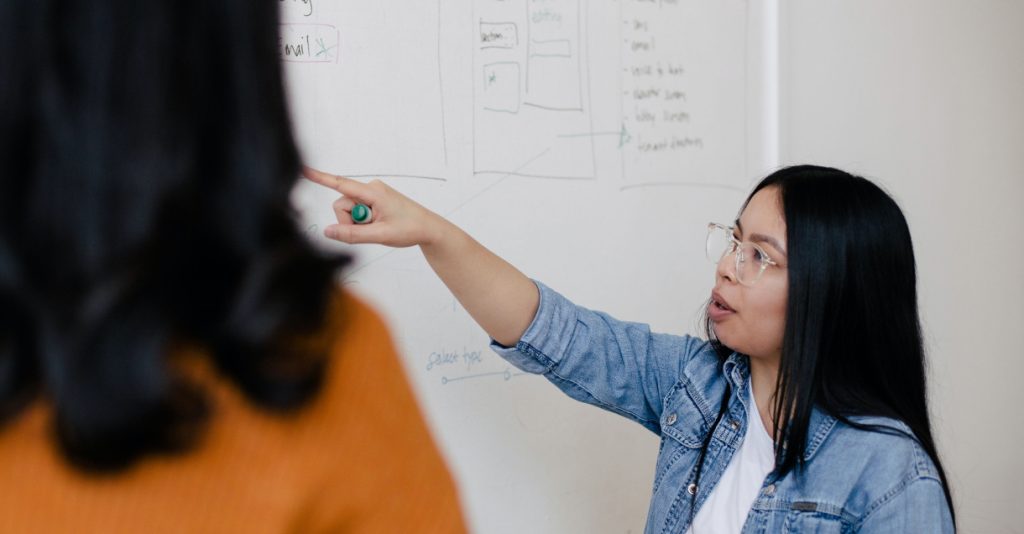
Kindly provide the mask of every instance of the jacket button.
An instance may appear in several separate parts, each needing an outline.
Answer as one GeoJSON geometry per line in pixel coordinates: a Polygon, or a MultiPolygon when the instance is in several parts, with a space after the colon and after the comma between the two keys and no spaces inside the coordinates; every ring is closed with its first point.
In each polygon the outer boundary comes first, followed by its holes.
{"type": "Polygon", "coordinates": [[[669,425],[673,425],[677,420],[677,415],[674,413],[669,415],[666,419],[666,424],[669,425]]]}
{"type": "Polygon", "coordinates": [[[697,487],[696,484],[690,483],[687,488],[687,492],[691,495],[695,495],[697,491],[697,487]]]}
{"type": "Polygon", "coordinates": [[[738,420],[732,419],[729,423],[731,429],[735,431],[739,429],[740,428],[740,424],[738,420]]]}
{"type": "Polygon", "coordinates": [[[770,496],[774,495],[775,491],[775,484],[769,484],[764,490],[765,495],[770,496]]]}

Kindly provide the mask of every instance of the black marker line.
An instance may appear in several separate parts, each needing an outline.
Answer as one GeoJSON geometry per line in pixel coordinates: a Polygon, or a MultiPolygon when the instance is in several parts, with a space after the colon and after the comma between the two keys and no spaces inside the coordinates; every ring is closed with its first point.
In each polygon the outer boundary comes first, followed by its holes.
{"type": "Polygon", "coordinates": [[[503,113],[506,113],[514,115],[518,115],[519,110],[514,110],[500,109],[488,107],[483,107],[483,110],[487,111],[503,113]]]}
{"type": "Polygon", "coordinates": [[[739,187],[729,185],[712,183],[698,182],[649,182],[647,183],[633,184],[620,187],[620,192],[633,189],[661,187],[680,187],[699,188],[718,189],[730,191],[741,194],[743,194],[747,191],[739,187]]]}
{"type": "Polygon", "coordinates": [[[500,372],[494,372],[482,373],[451,378],[444,376],[441,377],[441,381],[442,385],[446,385],[451,382],[494,376],[503,376],[506,382],[512,378],[525,375],[530,373],[520,372],[511,372],[508,368],[504,371],[500,372]]]}
{"type": "Polygon", "coordinates": [[[524,102],[523,105],[545,110],[549,111],[564,112],[583,112],[582,107],[570,108],[563,108],[546,106],[529,102],[524,102]]]}
{"type": "Polygon", "coordinates": [[[445,168],[449,166],[446,121],[445,96],[445,90],[442,71],[442,45],[441,41],[442,29],[442,1],[438,0],[437,5],[437,64],[441,111],[441,130],[443,145],[443,152],[445,168]]]}
{"type": "MultiPolygon", "coordinates": [[[[586,25],[583,24],[582,2],[578,2],[577,8],[579,25],[578,30],[578,49],[580,56],[580,103],[583,107],[584,83],[586,84],[586,88],[588,128],[592,134],[594,130],[594,108],[592,102],[591,69],[591,52],[589,39],[591,24],[590,18],[589,1],[586,5],[586,25]],[[584,76],[584,60],[586,63],[584,76]]],[[[597,161],[595,139],[591,135],[590,144],[591,174],[594,179],[597,175],[597,161]]]]}
{"type": "Polygon", "coordinates": [[[516,176],[530,178],[535,178],[557,180],[564,180],[587,181],[596,180],[595,176],[575,176],[553,175],[536,174],[524,173],[516,171],[488,170],[482,170],[474,172],[475,175],[486,174],[502,174],[510,176],[516,176]]]}

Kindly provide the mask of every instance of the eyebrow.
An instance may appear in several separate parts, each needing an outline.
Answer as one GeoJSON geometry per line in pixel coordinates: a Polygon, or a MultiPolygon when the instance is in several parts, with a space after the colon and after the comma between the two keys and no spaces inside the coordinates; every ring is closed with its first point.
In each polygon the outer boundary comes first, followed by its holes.
{"type": "MultiPolygon", "coordinates": [[[[777,250],[781,255],[786,256],[786,252],[780,242],[773,237],[756,233],[754,233],[749,236],[750,241],[757,242],[767,243],[777,250]]],[[[742,226],[738,218],[735,221],[735,227],[739,230],[741,235],[743,234],[742,226]]]]}

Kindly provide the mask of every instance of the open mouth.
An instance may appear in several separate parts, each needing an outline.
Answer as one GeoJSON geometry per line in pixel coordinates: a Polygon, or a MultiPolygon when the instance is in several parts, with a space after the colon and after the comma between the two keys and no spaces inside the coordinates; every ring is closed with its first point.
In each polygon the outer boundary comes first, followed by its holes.
{"type": "Polygon", "coordinates": [[[717,321],[737,312],[732,308],[731,308],[721,296],[716,291],[712,291],[711,300],[708,309],[708,314],[712,320],[717,321]]]}
{"type": "Polygon", "coordinates": [[[722,311],[726,311],[735,312],[735,310],[730,307],[717,291],[713,291],[711,297],[711,306],[717,309],[722,311]]]}

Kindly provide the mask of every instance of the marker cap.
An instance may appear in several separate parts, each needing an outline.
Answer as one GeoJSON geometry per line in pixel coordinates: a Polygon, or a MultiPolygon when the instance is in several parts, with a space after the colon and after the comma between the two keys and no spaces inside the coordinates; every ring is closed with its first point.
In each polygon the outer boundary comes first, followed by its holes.
{"type": "Polygon", "coordinates": [[[370,207],[363,204],[356,204],[351,211],[351,217],[354,223],[359,224],[365,224],[371,222],[372,218],[372,211],[370,207]]]}

